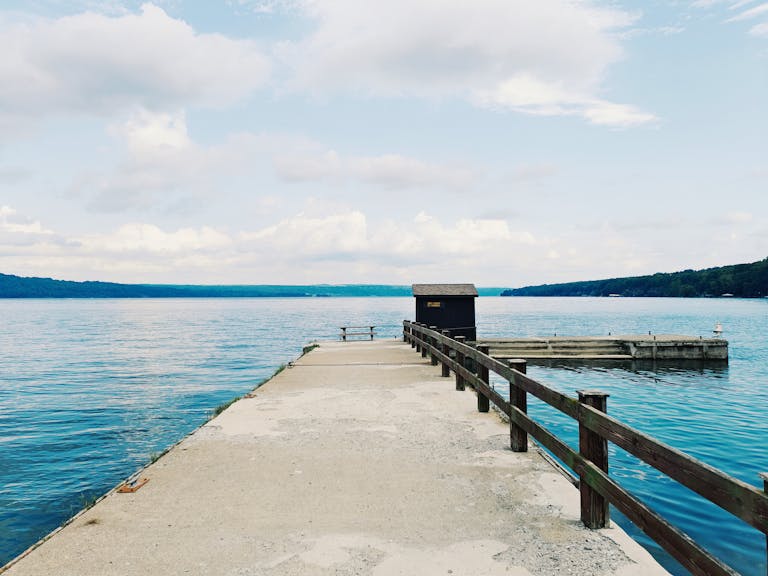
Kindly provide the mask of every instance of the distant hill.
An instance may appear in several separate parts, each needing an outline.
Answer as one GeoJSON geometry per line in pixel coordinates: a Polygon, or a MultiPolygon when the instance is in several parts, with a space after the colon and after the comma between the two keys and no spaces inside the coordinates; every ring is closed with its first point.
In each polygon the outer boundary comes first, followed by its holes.
{"type": "MultiPolygon", "coordinates": [[[[363,285],[359,284],[337,285],[223,285],[216,286],[186,285],[127,284],[92,281],[78,282],[45,278],[31,278],[0,274],[0,298],[171,298],[175,297],[190,298],[223,297],[394,297],[411,296],[411,287],[402,285],[363,285]]],[[[478,288],[478,292],[483,296],[498,295],[501,288],[478,288]]]]}
{"type": "Polygon", "coordinates": [[[645,297],[713,297],[728,296],[749,298],[768,297],[768,258],[757,262],[698,270],[688,270],[672,273],[658,273],[652,275],[534,286],[504,290],[501,296],[606,296],[645,297]]]}

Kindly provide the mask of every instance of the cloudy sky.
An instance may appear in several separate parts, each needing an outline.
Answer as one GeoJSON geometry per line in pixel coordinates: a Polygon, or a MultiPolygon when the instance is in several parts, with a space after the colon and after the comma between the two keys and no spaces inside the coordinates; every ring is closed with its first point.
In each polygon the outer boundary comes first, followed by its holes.
{"type": "Polygon", "coordinates": [[[473,282],[479,285],[511,286],[634,275],[755,261],[768,256],[768,2],[755,0],[170,0],[4,0],[0,5],[0,273],[79,280],[179,283],[350,283],[473,282]]]}

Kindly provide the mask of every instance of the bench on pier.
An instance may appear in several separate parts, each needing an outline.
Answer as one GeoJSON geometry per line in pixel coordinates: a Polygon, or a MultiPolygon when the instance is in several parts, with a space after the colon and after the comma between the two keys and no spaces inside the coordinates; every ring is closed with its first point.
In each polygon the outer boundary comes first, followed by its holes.
{"type": "Polygon", "coordinates": [[[341,332],[341,340],[346,342],[349,337],[357,338],[362,337],[366,337],[373,341],[375,333],[375,326],[345,326],[340,328],[341,332]]]}

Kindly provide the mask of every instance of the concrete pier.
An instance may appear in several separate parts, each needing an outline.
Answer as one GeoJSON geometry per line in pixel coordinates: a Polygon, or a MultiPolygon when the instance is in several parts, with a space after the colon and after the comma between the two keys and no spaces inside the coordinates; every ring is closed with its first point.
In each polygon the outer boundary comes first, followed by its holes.
{"type": "Polygon", "coordinates": [[[141,474],[150,480],[135,493],[112,493],[8,568],[6,576],[53,575],[62,576],[176,574],[259,575],[438,575],[442,576],[587,574],[592,575],[666,575],[648,553],[616,527],[592,532],[579,523],[579,492],[534,450],[518,454],[509,451],[509,427],[493,413],[478,413],[471,390],[457,393],[453,382],[403,342],[390,341],[324,343],[188,437],[141,474]]]}
{"type": "Polygon", "coordinates": [[[488,345],[492,356],[499,358],[552,359],[570,359],[579,360],[594,359],[617,360],[660,360],[665,361],[686,360],[728,362],[728,341],[721,338],[705,338],[681,335],[665,335],[631,335],[574,337],[558,336],[543,338],[516,338],[480,339],[478,343],[488,345]]]}

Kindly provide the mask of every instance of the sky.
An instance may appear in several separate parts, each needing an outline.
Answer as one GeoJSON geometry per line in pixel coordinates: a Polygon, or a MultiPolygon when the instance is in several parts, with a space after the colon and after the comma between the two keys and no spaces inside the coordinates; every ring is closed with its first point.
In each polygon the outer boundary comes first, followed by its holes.
{"type": "Polygon", "coordinates": [[[757,0],[598,1],[594,0],[183,0],[1,0],[0,5],[0,272],[13,275],[140,283],[265,284],[466,282],[505,287],[651,274],[756,261],[768,257],[768,2],[757,0]]]}

